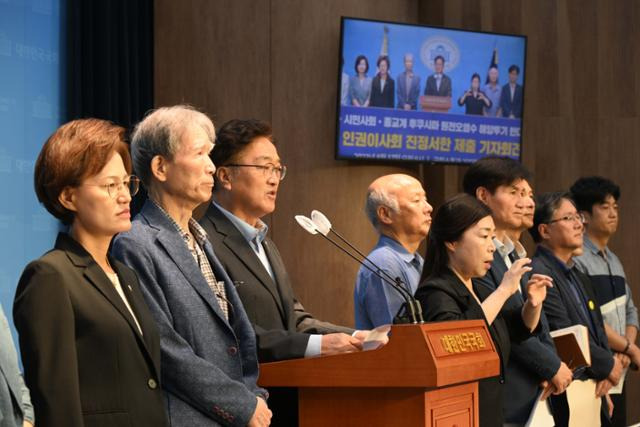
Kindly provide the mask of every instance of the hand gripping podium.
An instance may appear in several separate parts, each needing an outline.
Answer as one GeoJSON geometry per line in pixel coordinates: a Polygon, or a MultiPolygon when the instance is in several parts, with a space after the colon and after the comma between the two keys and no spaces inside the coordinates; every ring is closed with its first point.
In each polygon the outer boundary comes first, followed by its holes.
{"type": "Polygon", "coordinates": [[[478,379],[499,375],[501,362],[483,320],[469,320],[411,325],[394,325],[391,330],[389,343],[378,350],[260,364],[259,384],[264,387],[298,387],[300,427],[377,426],[415,426],[448,427],[478,426],[478,379]]]}

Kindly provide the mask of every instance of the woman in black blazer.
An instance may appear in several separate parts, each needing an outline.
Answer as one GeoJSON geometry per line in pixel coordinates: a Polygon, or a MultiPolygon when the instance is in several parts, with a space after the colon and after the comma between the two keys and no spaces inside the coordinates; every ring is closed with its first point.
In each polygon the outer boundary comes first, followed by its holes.
{"type": "Polygon", "coordinates": [[[395,84],[393,79],[390,75],[390,61],[387,55],[383,55],[378,58],[377,62],[378,72],[372,81],[371,89],[370,102],[369,106],[374,107],[395,108],[395,84]]]}
{"type": "Polygon", "coordinates": [[[502,385],[505,381],[504,374],[510,351],[510,340],[526,339],[537,326],[543,301],[546,295],[546,286],[550,285],[550,278],[542,275],[533,275],[527,286],[528,300],[520,310],[501,310],[505,302],[519,287],[521,275],[532,269],[527,265],[531,262],[527,258],[516,261],[505,275],[501,284],[494,292],[488,292],[486,288],[473,286],[471,278],[484,276],[490,268],[495,248],[492,240],[495,228],[489,208],[473,197],[465,194],[456,196],[444,203],[439,209],[433,220],[428,237],[427,248],[421,283],[415,295],[421,304],[427,321],[483,319],[488,327],[501,361],[501,372],[499,376],[479,381],[479,411],[480,425],[484,427],[503,426],[502,385]]]}
{"type": "Polygon", "coordinates": [[[114,234],[131,228],[129,204],[138,187],[138,179],[130,175],[131,163],[127,147],[123,140],[124,129],[101,119],[74,120],[59,128],[46,142],[35,164],[35,187],[38,198],[49,212],[70,226],[68,233],[59,233],[54,249],[26,266],[19,283],[14,303],[14,320],[18,330],[26,383],[30,389],[38,426],[167,426],[163,395],[159,383],[160,357],[158,331],[144,302],[134,271],[107,255],[110,242],[114,234]]]}

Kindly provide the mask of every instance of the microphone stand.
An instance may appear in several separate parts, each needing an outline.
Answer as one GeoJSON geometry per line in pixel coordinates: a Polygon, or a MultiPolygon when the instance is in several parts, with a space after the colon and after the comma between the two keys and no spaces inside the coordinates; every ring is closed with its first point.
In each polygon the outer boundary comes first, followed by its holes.
{"type": "MultiPolygon", "coordinates": [[[[420,305],[402,285],[401,287],[402,282],[400,278],[392,279],[383,276],[378,272],[341,246],[334,240],[322,233],[318,233],[357,262],[369,270],[384,282],[388,284],[401,295],[405,302],[404,304],[407,308],[409,312],[409,319],[412,324],[424,323],[420,306],[420,317],[419,319],[413,301],[419,306],[420,305]]],[[[399,314],[402,310],[402,306],[398,313],[394,319],[394,323],[401,323],[405,323],[399,314]],[[396,318],[400,321],[395,322],[396,318]]],[[[349,244],[354,250],[372,265],[377,268],[374,263],[364,256],[359,251],[349,244]]],[[[378,268],[378,270],[390,277],[387,273],[378,268]]]]}
{"type": "MultiPolygon", "coordinates": [[[[407,289],[405,284],[399,276],[394,278],[385,271],[379,268],[365,255],[336,231],[331,227],[329,232],[334,234],[343,242],[364,259],[360,262],[363,266],[367,267],[364,262],[366,260],[371,265],[376,268],[390,280],[396,284],[397,290],[399,289],[402,293],[411,312],[415,313],[417,322],[424,323],[423,313],[421,305],[407,289]]],[[[376,273],[379,277],[381,275],[376,273]]],[[[369,267],[370,272],[372,271],[369,267]]]]}

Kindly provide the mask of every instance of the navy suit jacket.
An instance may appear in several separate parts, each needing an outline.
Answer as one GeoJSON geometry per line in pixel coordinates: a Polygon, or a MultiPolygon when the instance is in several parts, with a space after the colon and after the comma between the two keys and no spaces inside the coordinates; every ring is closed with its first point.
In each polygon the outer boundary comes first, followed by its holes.
{"type": "Polygon", "coordinates": [[[266,396],[266,391],[257,387],[258,369],[255,336],[241,302],[230,279],[215,256],[211,245],[207,242],[203,248],[217,279],[224,282],[228,300],[230,304],[229,321],[225,319],[215,296],[209,287],[196,261],[168,217],[152,201],[147,201],[142,210],[133,220],[131,230],[116,237],[113,246],[115,256],[137,271],[146,301],[158,325],[161,337],[162,375],[171,426],[246,426],[256,407],[256,396],[266,396]]]}
{"type": "MultiPolygon", "coordinates": [[[[505,377],[506,384],[505,395],[509,397],[503,401],[505,422],[523,424],[527,421],[540,389],[540,383],[553,377],[559,369],[561,361],[556,352],[553,340],[550,335],[548,321],[543,312],[541,315],[539,332],[523,341],[511,343],[511,356],[507,365],[505,377]]],[[[494,290],[499,286],[508,269],[499,252],[496,250],[491,268],[483,278],[473,279],[474,285],[494,290]]],[[[512,311],[524,303],[526,296],[525,286],[528,280],[528,274],[522,280],[523,294],[517,293],[511,296],[505,303],[502,310],[512,311]]]]}
{"type": "Polygon", "coordinates": [[[425,85],[424,95],[451,97],[452,95],[452,86],[451,79],[447,75],[443,74],[441,80],[440,87],[438,90],[437,85],[436,79],[433,74],[427,78],[426,87],[425,85]]]}
{"type": "Polygon", "coordinates": [[[323,334],[339,332],[351,334],[354,330],[315,319],[295,297],[290,279],[275,243],[268,238],[264,240],[263,245],[276,280],[273,280],[258,257],[237,228],[212,202],[205,215],[201,218],[200,223],[206,231],[217,255],[227,272],[237,286],[237,290],[256,332],[257,338],[259,360],[265,362],[304,357],[310,334],[323,334]]]}
{"type": "Polygon", "coordinates": [[[613,355],[609,347],[599,306],[593,289],[588,277],[575,268],[571,271],[579,282],[583,293],[594,304],[587,309],[591,321],[587,322],[583,320],[571,289],[572,285],[565,273],[557,263],[561,262],[546,248],[539,246],[533,259],[533,272],[549,275],[553,278],[553,287],[547,290],[547,296],[543,304],[543,309],[548,319],[552,330],[560,329],[581,323],[589,328],[589,344],[591,356],[591,367],[586,370],[587,377],[592,378],[598,381],[607,378],[614,364],[613,355]],[[594,328],[585,323],[592,323],[594,328]]]}
{"type": "Polygon", "coordinates": [[[523,98],[523,86],[516,84],[513,100],[511,98],[511,91],[508,83],[503,86],[501,94],[500,103],[501,113],[503,117],[509,117],[512,113],[515,118],[522,118],[523,98]]]}

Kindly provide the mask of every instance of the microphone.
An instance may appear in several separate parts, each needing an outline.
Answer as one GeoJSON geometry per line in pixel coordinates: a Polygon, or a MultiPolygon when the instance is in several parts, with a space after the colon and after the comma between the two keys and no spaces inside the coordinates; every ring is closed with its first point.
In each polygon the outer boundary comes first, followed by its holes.
{"type": "Polygon", "coordinates": [[[421,308],[418,303],[409,292],[401,286],[402,281],[399,278],[395,280],[389,275],[378,267],[359,251],[353,245],[349,244],[363,259],[358,258],[333,239],[328,236],[330,228],[330,224],[324,216],[326,221],[321,224],[317,224],[312,220],[302,215],[295,215],[295,219],[301,227],[311,234],[319,234],[343,252],[374,274],[384,282],[388,284],[397,292],[401,295],[405,302],[394,319],[394,323],[406,323],[410,322],[416,324],[420,318],[420,323],[424,323],[421,314],[421,308]],[[400,314],[405,306],[409,314],[409,320],[405,320],[400,314]],[[416,316],[415,303],[420,309],[420,317],[416,316]],[[366,260],[378,270],[377,272],[363,261],[366,260]],[[382,276],[380,272],[385,273],[387,277],[382,276]]]}
{"type": "Polygon", "coordinates": [[[417,319],[420,323],[424,323],[421,304],[416,300],[411,292],[407,288],[407,286],[400,277],[393,277],[385,271],[381,269],[364,254],[341,235],[333,229],[332,225],[328,218],[321,212],[317,210],[313,210],[311,214],[311,220],[316,226],[317,231],[326,236],[330,232],[334,234],[343,242],[358,254],[363,259],[358,261],[365,267],[364,261],[366,261],[377,270],[376,274],[379,278],[380,276],[379,272],[383,274],[389,279],[394,282],[396,286],[394,289],[403,293],[408,308],[416,313],[417,313],[417,319]]]}

